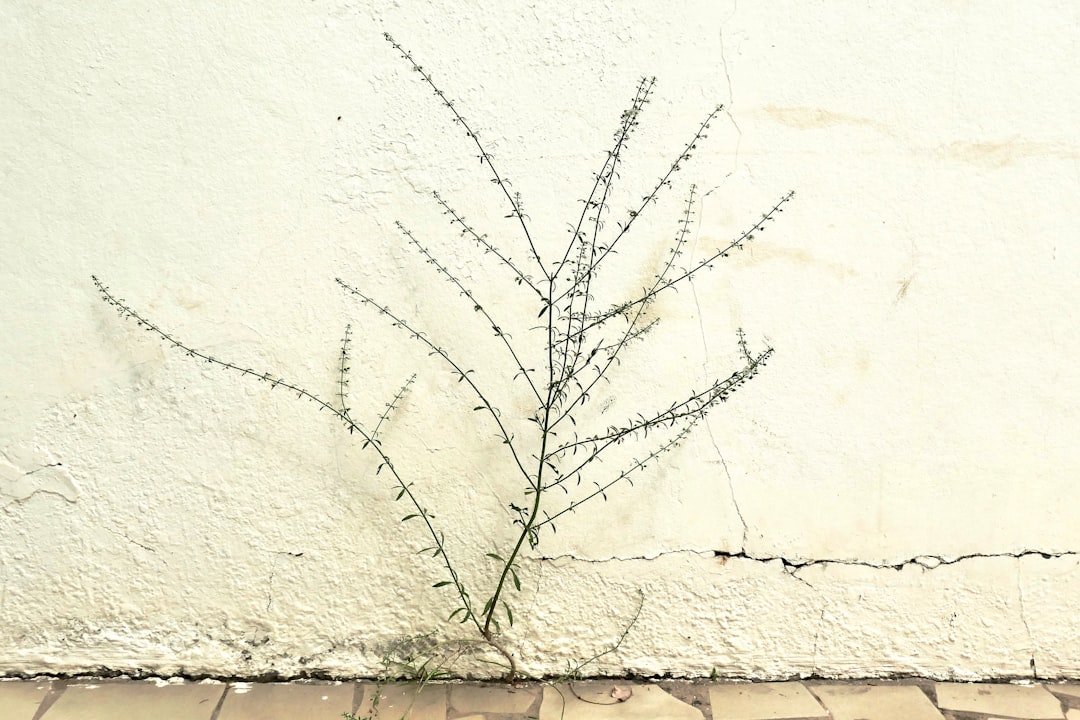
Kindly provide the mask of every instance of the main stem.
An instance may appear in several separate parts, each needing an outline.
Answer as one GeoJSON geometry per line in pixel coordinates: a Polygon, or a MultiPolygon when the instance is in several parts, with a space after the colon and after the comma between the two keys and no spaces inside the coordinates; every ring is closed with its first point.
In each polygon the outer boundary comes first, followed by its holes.
{"type": "Polygon", "coordinates": [[[507,675],[507,680],[513,682],[517,673],[516,663],[511,655],[494,637],[491,627],[500,596],[504,590],[507,579],[525,542],[532,532],[540,512],[547,443],[550,435],[550,418],[556,391],[554,373],[554,310],[551,301],[554,296],[555,276],[550,276],[548,283],[547,323],[548,339],[547,345],[549,378],[546,398],[543,407],[544,411],[541,426],[541,442],[537,462],[538,467],[535,480],[529,479],[534,497],[528,518],[523,524],[521,532],[511,553],[506,559],[484,621],[481,633],[485,640],[508,660],[510,666],[507,675]]]}

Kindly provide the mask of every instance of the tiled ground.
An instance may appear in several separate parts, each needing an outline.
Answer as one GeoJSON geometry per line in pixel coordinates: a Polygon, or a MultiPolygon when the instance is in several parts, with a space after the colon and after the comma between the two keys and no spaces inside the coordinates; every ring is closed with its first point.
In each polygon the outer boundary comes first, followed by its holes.
{"type": "Polygon", "coordinates": [[[416,686],[396,684],[380,688],[369,683],[298,683],[264,684],[140,680],[0,680],[0,720],[340,720],[346,712],[369,716],[376,696],[380,720],[583,720],[1080,720],[1080,684],[969,684],[920,681],[844,683],[810,682],[762,683],[592,681],[558,685],[531,684],[515,688],[474,683],[429,685],[418,692],[416,686]]]}

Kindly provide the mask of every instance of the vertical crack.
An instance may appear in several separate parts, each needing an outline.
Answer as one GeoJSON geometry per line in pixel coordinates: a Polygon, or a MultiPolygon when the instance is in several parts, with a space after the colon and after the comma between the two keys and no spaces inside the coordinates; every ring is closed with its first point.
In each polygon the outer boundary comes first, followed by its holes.
{"type": "Polygon", "coordinates": [[[270,611],[272,606],[273,598],[273,583],[276,571],[277,557],[275,557],[272,562],[271,569],[269,574],[267,591],[266,592],[267,597],[266,610],[270,611]]]}
{"type": "Polygon", "coordinates": [[[267,598],[266,610],[269,611],[271,609],[273,601],[273,586],[278,560],[283,556],[294,558],[298,558],[303,556],[304,552],[277,551],[274,554],[269,575],[266,594],[267,598]]]}
{"type": "MultiPolygon", "coordinates": [[[[732,175],[737,167],[739,148],[742,137],[742,132],[730,110],[734,102],[733,85],[727,59],[724,38],[724,25],[731,21],[737,11],[737,0],[734,1],[730,15],[720,23],[718,30],[719,46],[721,64],[728,89],[728,97],[724,112],[737,133],[732,169],[725,177],[732,175]]],[[[727,485],[732,505],[741,524],[742,530],[738,548],[739,553],[745,552],[749,528],[740,506],[735,492],[733,479],[707,416],[704,421],[710,440],[727,479],[727,485]]],[[[708,338],[701,311],[701,306],[694,281],[690,279],[689,285],[697,312],[704,356],[701,369],[705,375],[709,375],[709,351],[708,338]]],[[[699,203],[697,228],[693,245],[695,251],[700,235],[704,212],[704,199],[720,187],[716,186],[703,194],[699,203]]]]}
{"type": "Polygon", "coordinates": [[[816,676],[818,668],[819,658],[819,648],[820,640],[825,620],[826,607],[823,601],[815,634],[812,655],[811,677],[816,676]]]}
{"type": "MultiPolygon", "coordinates": [[[[725,108],[724,113],[728,118],[736,132],[736,142],[733,156],[732,169],[725,177],[732,175],[737,170],[739,150],[742,138],[741,129],[730,110],[734,103],[733,86],[726,56],[724,37],[724,25],[732,20],[737,11],[737,0],[735,0],[730,15],[721,23],[718,29],[720,58],[728,89],[728,102],[725,108]]],[[[712,192],[711,190],[706,195],[712,192]]]]}
{"type": "MultiPolygon", "coordinates": [[[[722,467],[727,480],[727,485],[732,505],[738,517],[742,527],[741,539],[737,548],[740,553],[745,551],[749,527],[738,502],[734,487],[734,481],[715,436],[708,415],[704,421],[710,442],[722,467]]],[[[692,297],[695,305],[704,356],[702,362],[702,374],[708,378],[710,357],[708,337],[701,309],[701,305],[695,282],[690,278],[689,285],[692,297]]],[[[704,195],[699,203],[698,222],[693,247],[695,251],[700,236],[704,207],[704,195]]]]}
{"type": "MultiPolygon", "coordinates": [[[[744,552],[746,547],[749,527],[737,499],[734,487],[734,481],[715,436],[707,415],[704,422],[711,443],[721,466],[727,479],[727,485],[732,505],[738,517],[742,527],[741,537],[736,555],[744,552]]],[[[709,372],[709,354],[708,335],[705,328],[695,283],[691,278],[689,285],[696,308],[704,356],[702,364],[702,371],[707,377],[709,372]]],[[[698,233],[700,234],[700,219],[702,212],[699,211],[698,233]]],[[[695,246],[698,241],[695,237],[695,246]]]]}
{"type": "Polygon", "coordinates": [[[1036,647],[1033,633],[1027,618],[1024,594],[1022,583],[1022,568],[1023,558],[1019,555],[1016,559],[1017,563],[1017,589],[1019,601],[1019,610],[1020,618],[1025,628],[1028,637],[1030,652],[1030,667],[1033,679],[1038,680],[1038,674],[1035,656],[1036,647]]]}
{"type": "Polygon", "coordinates": [[[748,530],[748,525],[742,512],[735,493],[733,479],[731,474],[710,426],[706,417],[705,421],[707,430],[709,431],[709,437],[721,465],[727,478],[727,484],[732,505],[738,517],[742,527],[741,537],[738,552],[744,552],[747,544],[748,530]]]}

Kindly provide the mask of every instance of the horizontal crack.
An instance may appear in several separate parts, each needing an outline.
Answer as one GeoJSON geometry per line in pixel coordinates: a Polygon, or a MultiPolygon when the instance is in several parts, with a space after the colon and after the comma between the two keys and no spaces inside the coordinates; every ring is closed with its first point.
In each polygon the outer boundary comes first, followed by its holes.
{"type": "Polygon", "coordinates": [[[1076,551],[1052,552],[1030,550],[1008,553],[974,553],[955,556],[920,555],[902,561],[877,563],[855,560],[829,559],[794,560],[780,556],[757,556],[742,552],[735,553],[718,550],[713,552],[714,557],[729,559],[742,559],[760,562],[771,562],[780,561],[788,572],[793,574],[808,567],[834,564],[900,571],[906,567],[917,566],[930,570],[943,565],[951,565],[967,560],[979,558],[1011,558],[1016,559],[1032,556],[1039,556],[1045,559],[1080,556],[1076,551]]]}
{"type": "Polygon", "coordinates": [[[967,560],[979,558],[1019,558],[1037,556],[1047,559],[1066,557],[1080,557],[1080,552],[1074,551],[1052,552],[1033,550],[1026,550],[1009,553],[974,553],[956,556],[919,555],[903,561],[878,563],[856,560],[834,559],[816,559],[800,560],[777,556],[752,555],[744,551],[732,552],[719,550],[705,551],[683,549],[658,552],[650,555],[600,558],[584,558],[571,554],[566,554],[555,556],[542,556],[536,559],[544,561],[569,560],[590,563],[604,563],[618,561],[652,560],[663,556],[677,554],[693,554],[698,556],[745,560],[766,563],[779,561],[788,573],[794,575],[805,568],[822,565],[843,565],[902,571],[905,567],[916,566],[929,570],[945,565],[951,565],[967,560]]]}
{"type": "Polygon", "coordinates": [[[704,557],[712,557],[717,554],[712,551],[704,551],[689,549],[660,551],[650,555],[628,556],[613,556],[605,558],[584,558],[570,553],[554,556],[540,556],[534,559],[541,561],[551,561],[566,560],[589,563],[603,563],[619,561],[653,560],[663,556],[682,554],[692,554],[704,557]]]}
{"type": "Polygon", "coordinates": [[[58,462],[52,463],[45,464],[33,470],[28,471],[23,474],[25,475],[31,475],[44,470],[56,467],[63,467],[62,463],[58,462]]]}

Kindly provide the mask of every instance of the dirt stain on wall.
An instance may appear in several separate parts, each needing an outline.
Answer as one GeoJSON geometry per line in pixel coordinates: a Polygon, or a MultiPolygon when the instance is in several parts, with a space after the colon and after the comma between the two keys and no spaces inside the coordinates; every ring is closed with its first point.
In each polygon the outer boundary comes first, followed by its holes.
{"type": "Polygon", "coordinates": [[[783,107],[772,105],[766,105],[762,108],[768,116],[779,123],[799,129],[808,130],[829,128],[843,125],[865,127],[886,134],[893,134],[887,125],[866,117],[840,113],[820,108],[794,106],[790,107],[783,107]]]}
{"type": "Polygon", "coordinates": [[[1075,160],[1080,158],[1080,152],[1076,148],[1060,142],[1044,142],[1024,140],[1017,135],[1001,141],[969,142],[959,141],[940,146],[936,150],[936,155],[990,168],[1000,168],[1025,159],[1036,158],[1054,158],[1066,160],[1075,160]]]}
{"type": "MultiPolygon", "coordinates": [[[[741,253],[746,256],[744,261],[748,264],[756,264],[774,261],[786,262],[803,266],[820,268],[829,271],[839,279],[848,279],[859,274],[855,267],[816,256],[806,248],[790,246],[784,246],[768,242],[754,243],[748,244],[741,253]]],[[[702,244],[707,245],[711,240],[703,237],[702,244]]],[[[733,251],[733,256],[740,251],[733,251]]]]}
{"type": "MultiPolygon", "coordinates": [[[[1039,158],[1050,158],[1075,161],[1080,158],[1080,149],[1064,142],[1026,140],[1018,135],[1006,138],[980,141],[960,140],[932,147],[910,145],[912,152],[989,168],[1001,168],[1026,159],[1039,158]]],[[[778,123],[801,130],[818,130],[844,126],[867,128],[882,134],[895,137],[896,133],[888,125],[868,117],[842,113],[816,107],[765,105],[762,109],[765,114],[778,123]]]]}

